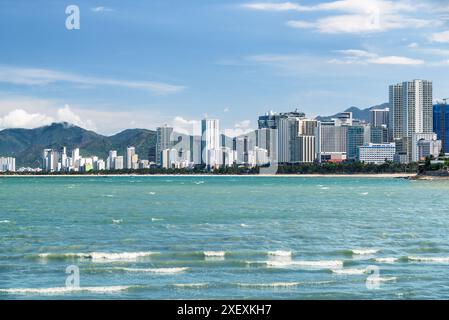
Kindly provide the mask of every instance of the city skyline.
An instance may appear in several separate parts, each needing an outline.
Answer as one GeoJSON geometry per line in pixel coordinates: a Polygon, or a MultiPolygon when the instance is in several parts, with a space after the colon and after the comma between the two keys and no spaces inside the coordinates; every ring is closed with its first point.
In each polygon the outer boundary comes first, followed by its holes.
{"type": "Polygon", "coordinates": [[[194,5],[177,0],[174,7],[159,0],[129,6],[118,1],[94,4],[83,0],[76,2],[81,12],[81,30],[65,29],[66,4],[48,1],[39,4],[20,1],[4,2],[0,17],[2,36],[9,49],[0,53],[0,128],[34,127],[56,121],[66,121],[109,135],[130,127],[154,129],[164,123],[183,128],[204,115],[222,119],[222,127],[234,132],[256,129],[257,123],[250,116],[272,110],[290,110],[297,106],[312,117],[323,114],[333,114],[355,105],[362,108],[373,106],[388,101],[385,86],[407,79],[432,79],[434,83],[434,99],[446,98],[449,81],[444,75],[449,65],[447,58],[449,51],[448,5],[442,1],[430,0],[411,5],[406,1],[371,0],[367,1],[214,1],[198,1],[194,5]],[[22,41],[16,41],[19,33],[22,41]]]}

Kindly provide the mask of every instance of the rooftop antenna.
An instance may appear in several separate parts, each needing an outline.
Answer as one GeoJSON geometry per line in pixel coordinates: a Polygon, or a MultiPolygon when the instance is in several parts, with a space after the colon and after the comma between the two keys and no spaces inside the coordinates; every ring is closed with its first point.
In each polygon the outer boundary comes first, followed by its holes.
{"type": "Polygon", "coordinates": [[[449,98],[444,98],[441,100],[443,100],[445,105],[447,105],[447,100],[448,102],[449,98]]]}

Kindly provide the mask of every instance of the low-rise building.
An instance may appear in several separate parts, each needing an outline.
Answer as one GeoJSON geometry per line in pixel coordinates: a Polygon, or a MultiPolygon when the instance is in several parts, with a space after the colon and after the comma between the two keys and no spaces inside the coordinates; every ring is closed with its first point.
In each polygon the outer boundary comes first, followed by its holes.
{"type": "Polygon", "coordinates": [[[370,143],[363,146],[358,147],[358,160],[361,162],[375,164],[382,164],[388,161],[394,161],[394,157],[396,152],[396,148],[395,143],[383,144],[376,144],[370,143]]]}

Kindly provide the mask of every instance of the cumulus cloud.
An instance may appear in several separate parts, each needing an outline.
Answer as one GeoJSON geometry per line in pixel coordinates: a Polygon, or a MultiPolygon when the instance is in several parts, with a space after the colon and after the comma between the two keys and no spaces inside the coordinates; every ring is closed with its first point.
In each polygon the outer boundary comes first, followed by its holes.
{"type": "Polygon", "coordinates": [[[236,137],[250,132],[254,130],[251,127],[251,121],[249,120],[244,120],[239,122],[235,123],[233,128],[227,129],[224,130],[225,135],[231,137],[236,137]]]}
{"type": "Polygon", "coordinates": [[[0,128],[22,128],[29,129],[43,126],[51,124],[54,120],[53,118],[44,114],[38,113],[29,113],[22,109],[17,109],[12,111],[11,111],[3,117],[0,118],[0,128]]]}
{"type": "Polygon", "coordinates": [[[2,117],[0,117],[0,128],[4,129],[7,128],[18,128],[31,129],[43,126],[49,125],[54,122],[65,122],[90,130],[96,130],[93,122],[89,120],[83,121],[79,115],[78,115],[70,109],[69,105],[66,105],[62,108],[57,109],[54,116],[41,112],[30,112],[20,108],[12,110],[2,117]]]}
{"type": "Polygon", "coordinates": [[[80,116],[75,113],[71,110],[70,106],[66,104],[64,107],[57,110],[57,117],[60,123],[61,122],[67,122],[74,125],[90,130],[96,130],[95,126],[91,120],[89,120],[83,121],[80,116]]]}
{"type": "Polygon", "coordinates": [[[189,120],[184,118],[180,116],[176,116],[173,120],[171,124],[173,127],[175,132],[188,135],[201,135],[200,122],[201,121],[195,120],[189,120]]]}

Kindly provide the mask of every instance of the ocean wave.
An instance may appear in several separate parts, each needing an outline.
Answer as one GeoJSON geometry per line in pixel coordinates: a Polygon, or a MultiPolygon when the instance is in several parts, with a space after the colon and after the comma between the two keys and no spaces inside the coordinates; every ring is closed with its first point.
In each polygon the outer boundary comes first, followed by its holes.
{"type": "Polygon", "coordinates": [[[112,219],[112,222],[115,224],[119,224],[123,222],[123,219],[112,219]]]}
{"type": "Polygon", "coordinates": [[[283,288],[290,287],[294,287],[306,284],[303,282],[275,282],[273,283],[238,283],[237,286],[242,287],[249,287],[270,288],[285,287],[283,288]]]}
{"type": "Polygon", "coordinates": [[[360,275],[367,274],[369,270],[365,269],[351,268],[353,269],[332,269],[332,272],[336,274],[343,275],[360,275]]]}
{"type": "Polygon", "coordinates": [[[359,249],[353,249],[351,250],[352,254],[357,255],[370,255],[375,254],[381,250],[377,249],[366,249],[363,248],[359,249]]]}
{"type": "Polygon", "coordinates": [[[275,251],[270,251],[266,254],[268,254],[268,256],[285,257],[291,257],[292,255],[292,251],[286,251],[279,250],[275,251]]]}
{"type": "Polygon", "coordinates": [[[89,253],[42,253],[38,255],[40,258],[47,259],[56,259],[75,258],[90,259],[93,261],[131,261],[135,260],[139,258],[146,257],[156,253],[152,252],[125,252],[117,253],[95,252],[89,253]]]}
{"type": "Polygon", "coordinates": [[[174,287],[183,288],[198,288],[207,287],[210,285],[207,283],[185,283],[181,284],[173,284],[174,287]]]}
{"type": "Polygon", "coordinates": [[[110,293],[123,291],[127,290],[132,286],[100,286],[98,287],[66,287],[44,288],[16,288],[0,289],[0,293],[15,294],[25,294],[48,295],[57,295],[62,294],[83,292],[98,293],[110,293]]]}
{"type": "Polygon", "coordinates": [[[7,224],[12,222],[9,220],[0,220],[0,224],[7,224]]]}
{"type": "Polygon", "coordinates": [[[267,266],[272,267],[282,268],[291,266],[295,267],[299,267],[315,269],[338,269],[343,267],[343,261],[337,260],[331,260],[309,261],[296,261],[290,260],[292,261],[268,261],[266,262],[267,266]]]}
{"type": "Polygon", "coordinates": [[[159,218],[151,218],[151,221],[154,222],[158,221],[162,221],[165,219],[159,218]]]}
{"type": "Polygon", "coordinates": [[[150,192],[147,194],[152,195],[156,195],[156,192],[150,192]]]}
{"type": "Polygon", "coordinates": [[[226,253],[225,251],[205,251],[203,252],[204,256],[209,257],[225,257],[226,253]]]}
{"type": "Polygon", "coordinates": [[[377,258],[373,259],[377,262],[382,263],[394,263],[398,261],[399,260],[398,258],[390,257],[387,257],[383,258],[377,258]]]}
{"type": "Polygon", "coordinates": [[[372,283],[378,283],[383,282],[396,281],[397,279],[397,277],[387,277],[371,276],[366,279],[367,282],[372,283]]]}
{"type": "Polygon", "coordinates": [[[169,274],[180,273],[185,271],[189,269],[188,267],[174,267],[172,268],[116,268],[118,269],[129,272],[153,273],[162,274],[169,274]]]}
{"type": "Polygon", "coordinates": [[[440,263],[445,264],[449,263],[449,257],[423,257],[413,256],[409,256],[408,259],[410,261],[422,262],[431,263],[440,263]]]}

